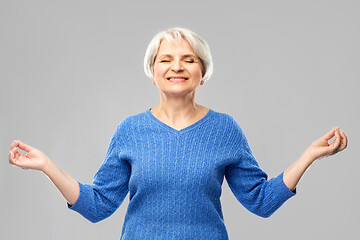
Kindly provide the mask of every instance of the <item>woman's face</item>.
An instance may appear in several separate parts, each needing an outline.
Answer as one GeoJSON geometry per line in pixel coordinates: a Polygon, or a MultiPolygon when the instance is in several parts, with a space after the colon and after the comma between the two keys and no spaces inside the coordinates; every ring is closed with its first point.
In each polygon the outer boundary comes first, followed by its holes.
{"type": "Polygon", "coordinates": [[[164,94],[174,96],[184,96],[190,93],[193,93],[201,81],[203,73],[202,72],[202,66],[200,60],[196,55],[187,40],[181,39],[176,39],[170,42],[164,39],[161,43],[154,64],[154,76],[153,81],[164,94]]]}

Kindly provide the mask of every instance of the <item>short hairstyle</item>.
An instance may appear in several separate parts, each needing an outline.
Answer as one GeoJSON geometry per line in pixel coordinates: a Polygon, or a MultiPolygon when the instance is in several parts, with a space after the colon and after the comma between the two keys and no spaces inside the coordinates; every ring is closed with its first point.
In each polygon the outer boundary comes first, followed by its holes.
{"type": "Polygon", "coordinates": [[[153,69],[155,61],[156,56],[158,52],[161,42],[164,39],[171,41],[175,39],[183,39],[187,40],[197,56],[200,60],[202,66],[203,82],[207,81],[211,76],[213,72],[213,64],[210,49],[208,45],[205,40],[195,33],[188,29],[184,28],[177,27],[175,28],[171,28],[167,30],[160,32],[156,35],[152,39],[147,48],[144,60],[144,69],[145,73],[149,78],[153,78],[153,69]]]}

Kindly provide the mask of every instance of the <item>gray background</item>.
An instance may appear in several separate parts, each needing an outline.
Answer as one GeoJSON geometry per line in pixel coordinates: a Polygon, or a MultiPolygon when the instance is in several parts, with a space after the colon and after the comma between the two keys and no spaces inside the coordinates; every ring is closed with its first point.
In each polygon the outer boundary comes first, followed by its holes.
{"type": "Polygon", "coordinates": [[[290,200],[269,219],[263,219],[246,211],[235,199],[224,180],[222,200],[225,222],[231,239],[359,239],[359,217],[360,213],[358,184],[359,160],[359,139],[360,13],[360,1],[202,1],[57,1],[30,1],[0,0],[0,111],[0,176],[1,206],[0,239],[119,239],[129,196],[115,214],[100,223],[92,224],[76,213],[67,209],[65,200],[44,174],[35,171],[19,169],[8,164],[7,157],[10,144],[16,138],[42,150],[71,175],[81,182],[89,183],[103,160],[110,138],[119,122],[127,116],[141,112],[160,103],[158,90],[144,74],[142,66],[145,49],[154,34],[169,27],[180,26],[192,29],[208,41],[213,54],[215,69],[213,77],[198,89],[197,102],[218,111],[232,115],[242,127],[261,166],[271,177],[277,175],[293,162],[311,142],[335,126],[340,126],[349,136],[348,149],[336,156],[320,160],[310,168],[298,186],[298,195],[290,200]]]}

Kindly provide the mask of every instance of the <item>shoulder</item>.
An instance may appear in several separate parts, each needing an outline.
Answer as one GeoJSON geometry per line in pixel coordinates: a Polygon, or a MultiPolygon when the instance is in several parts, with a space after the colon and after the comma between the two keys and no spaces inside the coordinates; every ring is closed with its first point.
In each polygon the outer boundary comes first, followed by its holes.
{"type": "Polygon", "coordinates": [[[217,118],[222,120],[225,121],[232,121],[235,119],[232,116],[226,113],[213,110],[212,110],[217,118]]]}
{"type": "Polygon", "coordinates": [[[146,120],[147,119],[146,112],[147,111],[131,115],[125,118],[118,124],[118,128],[125,128],[130,127],[134,125],[139,124],[141,122],[146,120]]]}
{"type": "Polygon", "coordinates": [[[241,130],[241,128],[239,124],[237,122],[234,117],[229,114],[212,110],[213,112],[214,117],[215,121],[217,121],[220,125],[224,125],[228,126],[232,128],[234,128],[234,130],[241,130]]]}
{"type": "Polygon", "coordinates": [[[244,134],[241,127],[240,126],[233,116],[229,114],[212,110],[213,111],[212,116],[213,121],[211,121],[212,128],[216,128],[217,130],[216,131],[222,134],[224,138],[228,138],[237,139],[239,140],[244,138],[244,134]]]}
{"type": "Polygon", "coordinates": [[[126,132],[131,132],[136,128],[137,128],[142,125],[148,120],[146,115],[146,111],[140,113],[134,114],[124,118],[121,122],[117,125],[115,133],[117,135],[122,135],[128,133],[126,132]]]}

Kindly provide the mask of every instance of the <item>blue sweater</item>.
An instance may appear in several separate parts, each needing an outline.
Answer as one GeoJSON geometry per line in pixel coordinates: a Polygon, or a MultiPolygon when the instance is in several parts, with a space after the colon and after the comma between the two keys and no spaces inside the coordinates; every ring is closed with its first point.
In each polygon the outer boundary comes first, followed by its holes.
{"type": "Polygon", "coordinates": [[[174,129],[160,121],[148,109],[144,112],[125,118],[118,126],[112,138],[104,161],[94,178],[93,185],[79,183],[80,195],[75,204],[69,208],[78,212],[92,222],[98,222],[110,216],[120,205],[129,191],[129,203],[122,230],[121,240],[154,239],[171,239],[224,240],[228,238],[220,203],[221,188],[224,177],[233,193],[240,203],[251,212],[262,217],[268,217],[276,211],[284,202],[295,194],[287,188],[283,181],[283,173],[276,177],[268,180],[265,172],[261,170],[251,151],[246,138],[237,122],[229,115],[211,110],[199,121],[181,130],[174,129]]]}

